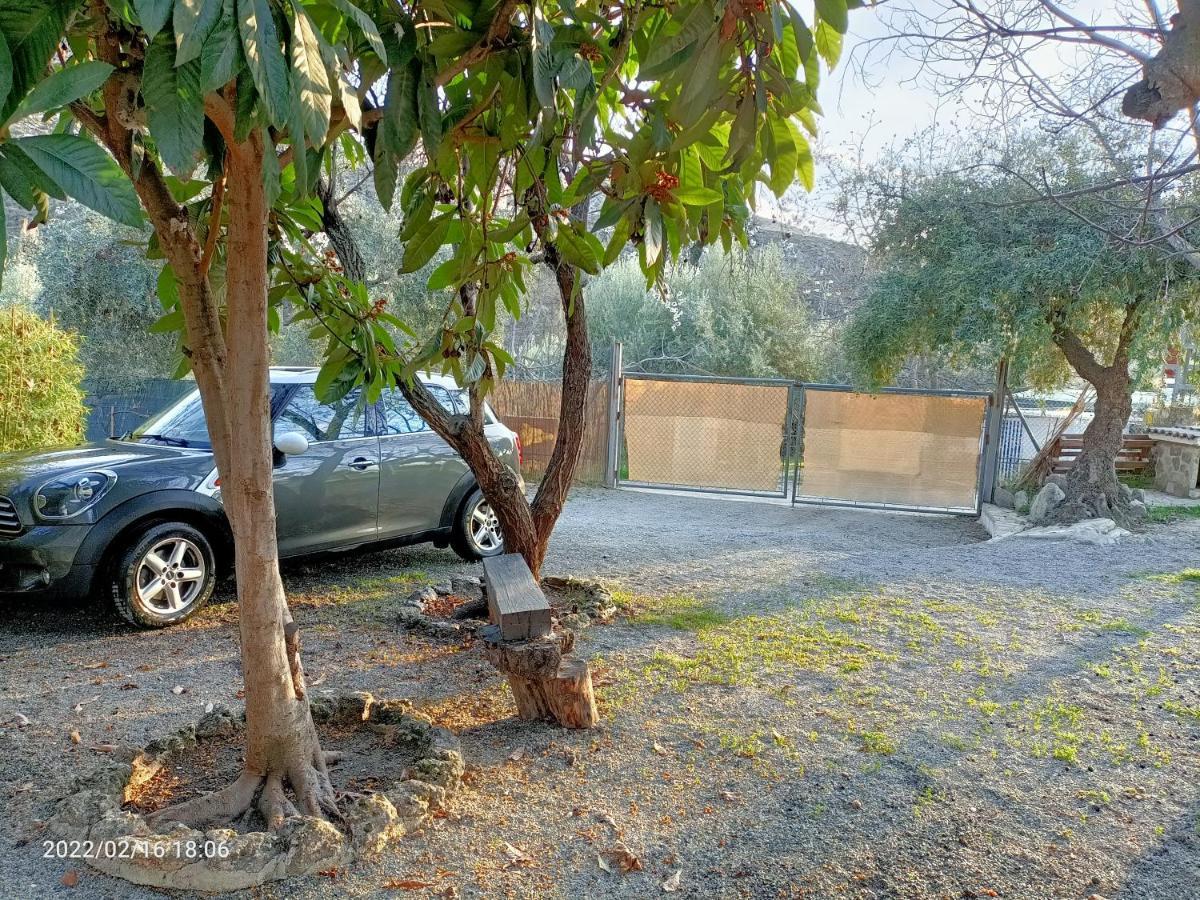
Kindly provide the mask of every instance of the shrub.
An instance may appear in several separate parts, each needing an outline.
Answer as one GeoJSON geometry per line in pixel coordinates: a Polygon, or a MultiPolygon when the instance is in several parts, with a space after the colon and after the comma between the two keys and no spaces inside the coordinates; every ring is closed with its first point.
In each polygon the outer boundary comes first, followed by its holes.
{"type": "Polygon", "coordinates": [[[83,438],[86,413],[80,386],[84,371],[77,361],[78,347],[75,335],[58,327],[52,319],[47,321],[26,308],[14,305],[0,311],[0,451],[20,450],[79,442],[83,438]]]}

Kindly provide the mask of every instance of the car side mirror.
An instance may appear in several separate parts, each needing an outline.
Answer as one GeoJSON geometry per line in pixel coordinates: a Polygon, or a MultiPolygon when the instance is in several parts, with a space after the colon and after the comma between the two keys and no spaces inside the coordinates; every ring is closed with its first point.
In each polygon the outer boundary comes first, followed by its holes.
{"type": "Polygon", "coordinates": [[[304,454],[309,448],[309,442],[305,436],[298,432],[286,432],[275,437],[274,446],[279,452],[287,456],[304,454]]]}

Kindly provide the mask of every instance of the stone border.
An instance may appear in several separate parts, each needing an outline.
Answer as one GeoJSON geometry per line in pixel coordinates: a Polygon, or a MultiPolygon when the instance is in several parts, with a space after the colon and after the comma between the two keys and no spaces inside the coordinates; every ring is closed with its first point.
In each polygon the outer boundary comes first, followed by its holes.
{"type": "Polygon", "coordinates": [[[381,734],[379,739],[418,745],[418,759],[389,790],[342,801],[346,833],[324,819],[306,816],[290,817],[279,831],[240,833],[228,828],[199,831],[178,823],[165,832],[154,832],[143,816],[122,807],[133,790],[153,777],[173,755],[208,739],[228,736],[244,728],[244,719],[223,706],[207,712],[195,726],[187,726],[139,751],[129,751],[125,760],[111,762],[73,780],[69,794],[57,802],[47,829],[63,840],[84,842],[91,850],[87,863],[105,873],[138,884],[164,888],[210,891],[238,890],[289,877],[306,875],[346,864],[357,857],[378,854],[387,844],[423,826],[459,785],[464,766],[458,737],[414,712],[408,701],[380,701],[365,693],[347,697],[312,699],[312,716],[318,724],[358,725],[381,734]]]}
{"type": "MultiPolygon", "coordinates": [[[[415,590],[402,601],[397,621],[401,627],[423,631],[434,637],[451,637],[464,633],[472,633],[486,623],[479,621],[434,618],[425,613],[426,605],[446,596],[459,596],[470,602],[483,600],[482,582],[477,576],[456,577],[415,590]]],[[[583,597],[573,610],[559,617],[560,624],[573,630],[585,628],[596,622],[607,623],[617,614],[617,608],[610,591],[600,582],[566,577],[548,576],[541,580],[542,586],[553,591],[578,591],[583,597]]]]}

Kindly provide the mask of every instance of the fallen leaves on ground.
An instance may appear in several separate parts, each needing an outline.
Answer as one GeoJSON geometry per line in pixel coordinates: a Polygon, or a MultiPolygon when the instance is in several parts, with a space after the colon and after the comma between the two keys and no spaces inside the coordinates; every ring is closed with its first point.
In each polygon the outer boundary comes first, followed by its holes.
{"type": "Polygon", "coordinates": [[[73,888],[77,886],[79,882],[79,872],[73,869],[68,869],[63,875],[60,880],[60,882],[64,887],[73,888]]]}
{"type": "Polygon", "coordinates": [[[643,867],[639,858],[622,842],[617,843],[598,854],[597,859],[600,868],[607,872],[625,874],[634,871],[641,871],[643,867]]]}
{"type": "Polygon", "coordinates": [[[391,879],[383,883],[383,887],[387,889],[398,890],[419,890],[434,887],[436,883],[415,879],[391,879]]]}

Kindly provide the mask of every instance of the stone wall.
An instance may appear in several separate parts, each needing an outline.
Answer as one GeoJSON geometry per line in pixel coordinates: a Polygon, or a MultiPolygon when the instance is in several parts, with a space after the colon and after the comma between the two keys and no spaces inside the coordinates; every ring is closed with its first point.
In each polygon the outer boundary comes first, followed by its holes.
{"type": "Polygon", "coordinates": [[[1200,475],[1200,445],[1190,442],[1156,439],[1153,452],[1155,468],[1155,488],[1171,495],[1187,498],[1193,496],[1197,491],[1197,482],[1200,475]]]}

